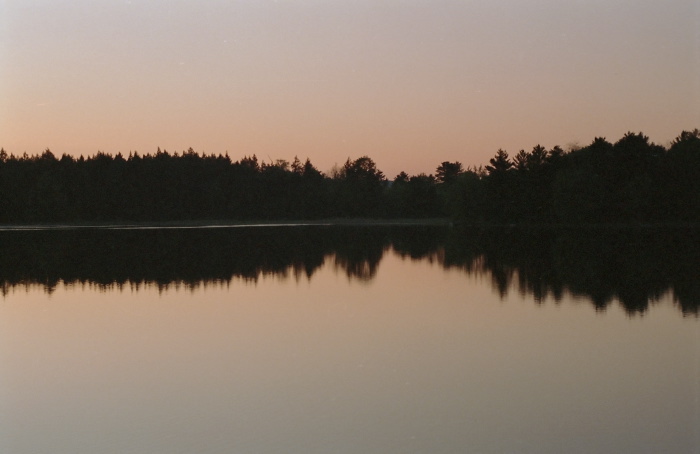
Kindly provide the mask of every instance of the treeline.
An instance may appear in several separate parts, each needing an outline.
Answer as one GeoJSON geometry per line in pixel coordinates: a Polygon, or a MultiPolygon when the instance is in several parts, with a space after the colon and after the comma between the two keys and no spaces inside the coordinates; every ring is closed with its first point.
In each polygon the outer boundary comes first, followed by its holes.
{"type": "Polygon", "coordinates": [[[633,223],[700,223],[700,131],[696,129],[690,132],[684,131],[667,148],[653,143],[642,133],[627,133],[614,144],[603,138],[597,138],[588,146],[566,152],[558,146],[548,150],[538,144],[529,153],[522,150],[512,158],[504,150],[499,150],[482,172],[466,172],[460,176],[452,197],[452,214],[467,223],[545,223],[568,224],[633,223]]]}
{"type": "MultiPolygon", "coordinates": [[[[0,223],[48,223],[57,222],[150,221],[280,219],[311,219],[341,217],[369,217],[402,216],[415,210],[386,212],[387,201],[393,197],[389,182],[369,157],[363,157],[347,162],[331,176],[323,174],[308,159],[303,163],[297,158],[291,163],[281,160],[271,163],[259,162],[255,155],[235,161],[224,155],[199,155],[191,149],[181,154],[158,150],[155,154],[130,153],[128,157],[99,153],[88,158],[65,155],[58,158],[48,149],[40,155],[15,157],[0,149],[0,223]]],[[[432,206],[417,215],[421,216],[438,214],[432,206]]],[[[412,204],[397,200],[397,206],[412,204]]]]}
{"type": "Polygon", "coordinates": [[[0,149],[0,223],[95,222],[276,219],[310,219],[344,217],[405,218],[451,217],[464,223],[657,223],[700,222],[700,130],[682,132],[668,148],[653,143],[641,133],[628,133],[614,144],[598,137],[587,147],[566,151],[557,146],[548,150],[540,145],[511,157],[500,149],[485,167],[464,169],[460,162],[442,162],[433,173],[410,176],[403,171],[390,181],[367,155],[351,161],[325,175],[308,160],[261,162],[254,156],[234,161],[227,155],[200,155],[191,149],[179,154],[159,150],[154,154],[109,155],[101,152],[89,157],[56,156],[48,149],[40,155],[15,156],[0,149]]]}
{"type": "Polygon", "coordinates": [[[131,153],[128,157],[99,153],[94,156],[75,158],[65,154],[58,160],[49,149],[39,156],[16,157],[0,151],[0,222],[13,223],[124,221],[171,221],[201,219],[285,218],[290,217],[313,218],[328,215],[321,210],[328,205],[327,179],[309,162],[302,164],[297,160],[293,163],[260,164],[254,155],[234,162],[227,156],[201,156],[191,149],[181,154],[158,150],[156,154],[131,153]]]}

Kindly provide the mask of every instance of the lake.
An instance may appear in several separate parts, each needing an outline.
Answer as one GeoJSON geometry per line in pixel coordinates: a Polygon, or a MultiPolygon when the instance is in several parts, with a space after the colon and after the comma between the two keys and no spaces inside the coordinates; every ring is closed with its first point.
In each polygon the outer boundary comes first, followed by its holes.
{"type": "Polygon", "coordinates": [[[629,229],[462,229],[443,227],[273,226],[207,229],[75,229],[44,231],[0,231],[0,452],[13,454],[140,453],[675,453],[700,452],[700,235],[694,230],[629,229]]]}

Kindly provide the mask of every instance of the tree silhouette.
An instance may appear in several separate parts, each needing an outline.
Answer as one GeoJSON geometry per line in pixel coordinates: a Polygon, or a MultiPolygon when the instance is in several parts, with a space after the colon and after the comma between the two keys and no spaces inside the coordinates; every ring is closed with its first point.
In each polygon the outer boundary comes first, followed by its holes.
{"type": "Polygon", "coordinates": [[[513,165],[512,161],[510,159],[508,154],[505,150],[499,149],[494,157],[490,159],[490,165],[487,165],[486,168],[490,175],[493,174],[502,173],[510,170],[513,165]]]}
{"type": "Polygon", "coordinates": [[[565,153],[558,145],[549,150],[540,145],[518,152],[513,159],[500,148],[485,167],[464,170],[460,162],[442,161],[434,174],[409,175],[403,171],[390,183],[368,155],[346,162],[326,176],[307,159],[303,162],[296,156],[291,163],[283,159],[260,162],[254,154],[233,162],[228,155],[200,155],[191,148],[179,153],[158,149],[153,155],[134,152],[112,156],[102,152],[76,158],[63,154],[60,158],[47,148],[40,155],[14,155],[0,148],[0,223],[178,222],[182,221],[356,217],[424,217],[449,216],[461,222],[502,224],[591,223],[700,223],[700,130],[683,131],[668,148],[652,143],[645,134],[628,132],[614,144],[598,136],[587,146],[565,153]]]}
{"type": "Polygon", "coordinates": [[[374,216],[380,213],[381,201],[386,180],[385,176],[376,166],[373,160],[365,155],[352,161],[348,158],[340,173],[340,197],[341,214],[348,216],[374,216]]]}
{"type": "Polygon", "coordinates": [[[444,161],[437,167],[435,176],[437,181],[443,183],[448,183],[452,181],[459,175],[465,172],[461,163],[457,161],[453,162],[444,161]]]}

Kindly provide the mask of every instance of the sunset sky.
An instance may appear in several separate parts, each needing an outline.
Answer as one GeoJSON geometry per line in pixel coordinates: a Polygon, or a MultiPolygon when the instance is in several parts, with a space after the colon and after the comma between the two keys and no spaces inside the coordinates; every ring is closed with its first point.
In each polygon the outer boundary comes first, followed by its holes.
{"type": "Polygon", "coordinates": [[[369,155],[390,178],[403,169],[410,174],[434,172],[439,162],[459,160],[466,165],[486,164],[499,147],[513,155],[522,147],[588,144],[598,135],[615,142],[627,131],[642,131],[655,142],[666,145],[683,130],[700,128],[700,0],[505,0],[397,1],[367,0],[123,1],[0,0],[0,145],[11,154],[38,154],[48,147],[56,154],[153,153],[159,147],[175,153],[191,147],[201,153],[228,153],[234,160],[254,153],[262,160],[308,158],[323,172],[349,158],[369,155]]]}

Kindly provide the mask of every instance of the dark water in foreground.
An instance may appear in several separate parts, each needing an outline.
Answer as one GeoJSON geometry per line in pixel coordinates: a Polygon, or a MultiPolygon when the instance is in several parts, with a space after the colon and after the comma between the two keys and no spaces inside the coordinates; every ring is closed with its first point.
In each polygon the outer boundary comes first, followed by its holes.
{"type": "Polygon", "coordinates": [[[0,232],[0,283],[4,295],[0,300],[0,453],[333,453],[516,452],[537,453],[698,452],[700,448],[700,235],[693,231],[648,229],[588,230],[461,230],[433,227],[273,227],[240,229],[25,231],[0,232]]]}

